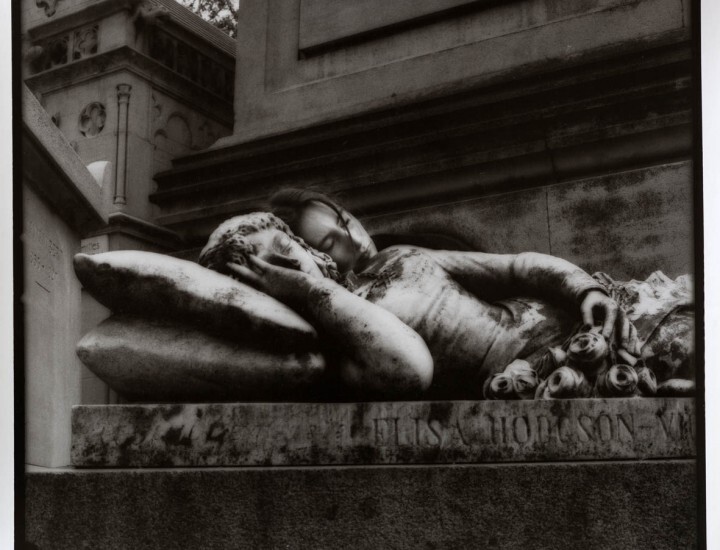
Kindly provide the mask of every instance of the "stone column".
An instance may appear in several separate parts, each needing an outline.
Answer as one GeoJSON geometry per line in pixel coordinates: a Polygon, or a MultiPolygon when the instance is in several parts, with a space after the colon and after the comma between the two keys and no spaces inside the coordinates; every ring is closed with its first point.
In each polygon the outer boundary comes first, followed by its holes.
{"type": "Polygon", "coordinates": [[[126,205],[126,174],[127,152],[128,128],[128,111],[131,87],[129,84],[121,84],[117,86],[118,104],[117,156],[116,157],[116,169],[115,190],[113,203],[117,205],[126,205]]]}

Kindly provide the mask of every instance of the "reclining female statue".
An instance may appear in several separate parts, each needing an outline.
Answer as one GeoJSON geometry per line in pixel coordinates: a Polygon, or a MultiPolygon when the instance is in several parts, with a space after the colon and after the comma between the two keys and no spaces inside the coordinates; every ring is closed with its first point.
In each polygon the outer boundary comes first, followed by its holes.
{"type": "Polygon", "coordinates": [[[673,282],[659,271],[646,280],[619,284],[604,274],[597,274],[594,278],[565,260],[542,254],[530,253],[504,255],[462,251],[432,250],[415,246],[393,246],[378,252],[370,236],[355,217],[326,195],[308,189],[283,189],[270,198],[271,209],[300,237],[317,250],[329,254],[345,277],[345,283],[355,293],[391,311],[419,333],[427,343],[435,361],[433,388],[441,394],[448,392],[458,395],[476,390],[475,382],[483,380],[517,358],[525,358],[532,363],[544,350],[565,340],[581,320],[608,339],[612,338],[629,363],[642,352],[660,380],[694,378],[693,365],[694,312],[690,279],[686,275],[673,282]]]}
{"type": "Polygon", "coordinates": [[[639,355],[638,333],[601,284],[575,265],[558,258],[536,253],[509,255],[429,250],[410,246],[395,246],[378,253],[364,229],[352,215],[314,199],[304,206],[294,224],[301,236],[333,258],[309,249],[279,220],[268,213],[234,217],[217,228],[200,255],[200,264],[248,282],[300,312],[333,340],[342,357],[338,365],[343,382],[362,393],[377,395],[393,386],[405,388],[410,395],[431,385],[428,397],[478,398],[485,380],[520,357],[533,361],[550,347],[562,343],[581,322],[594,326],[607,338],[613,337],[629,356],[639,355]],[[338,267],[347,274],[353,272],[343,287],[338,267]]]}
{"type": "Polygon", "coordinates": [[[418,396],[430,386],[433,372],[433,360],[423,339],[414,331],[390,312],[350,292],[335,281],[339,276],[334,264],[327,255],[314,251],[292,234],[287,225],[270,213],[259,212],[233,218],[223,223],[214,231],[200,256],[200,264],[216,271],[239,277],[299,312],[317,328],[327,351],[338,350],[336,360],[343,386],[360,397],[391,397],[418,396]]]}

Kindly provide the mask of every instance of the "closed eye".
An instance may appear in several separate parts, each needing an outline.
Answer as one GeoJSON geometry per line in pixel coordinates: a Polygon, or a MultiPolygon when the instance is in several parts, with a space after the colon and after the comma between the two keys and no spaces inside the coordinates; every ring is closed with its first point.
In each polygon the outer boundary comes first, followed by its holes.
{"type": "Polygon", "coordinates": [[[323,252],[326,252],[331,249],[334,245],[334,238],[329,235],[323,239],[318,245],[318,249],[323,252]]]}

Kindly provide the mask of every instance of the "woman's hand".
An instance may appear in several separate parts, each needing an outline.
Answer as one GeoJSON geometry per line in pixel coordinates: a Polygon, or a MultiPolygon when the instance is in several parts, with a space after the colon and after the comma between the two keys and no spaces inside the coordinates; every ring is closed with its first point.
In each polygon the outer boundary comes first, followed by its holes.
{"type": "Polygon", "coordinates": [[[581,304],[581,312],[583,323],[591,327],[600,327],[600,333],[609,343],[614,332],[617,343],[631,354],[639,355],[639,342],[637,332],[634,326],[629,320],[624,312],[612,298],[597,290],[591,290],[585,296],[581,304]]]}
{"type": "Polygon", "coordinates": [[[242,280],[259,290],[268,294],[285,303],[302,301],[306,297],[310,287],[311,276],[299,270],[299,263],[292,259],[274,253],[266,261],[252,255],[248,256],[248,266],[244,266],[234,263],[227,263],[228,268],[242,280]]]}

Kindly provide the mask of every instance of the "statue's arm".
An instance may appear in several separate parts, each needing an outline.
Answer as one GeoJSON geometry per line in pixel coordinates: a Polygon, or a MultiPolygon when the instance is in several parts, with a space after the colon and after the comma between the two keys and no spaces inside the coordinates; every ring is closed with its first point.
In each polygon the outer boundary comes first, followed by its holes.
{"type": "MultiPolygon", "coordinates": [[[[296,270],[278,266],[253,258],[253,270],[259,277],[255,282],[264,291],[302,313],[335,348],[341,350],[347,358],[340,366],[342,379],[352,388],[376,395],[396,395],[415,394],[428,388],[432,380],[433,370],[433,361],[425,342],[418,334],[390,312],[352,293],[330,279],[318,279],[296,270]]],[[[229,264],[230,268],[241,276],[248,276],[247,270],[238,270],[234,264],[229,264]]]]}
{"type": "Polygon", "coordinates": [[[374,394],[411,394],[427,389],[432,381],[433,369],[433,360],[424,341],[418,334],[390,312],[350,292],[330,279],[316,279],[308,277],[307,310],[310,321],[316,325],[320,332],[333,340],[334,345],[344,351],[349,360],[341,365],[341,376],[349,386],[374,394]]]}
{"type": "Polygon", "coordinates": [[[528,252],[517,254],[493,254],[477,252],[429,251],[450,275],[469,291],[486,300],[492,301],[508,297],[525,295],[560,300],[578,306],[584,323],[593,326],[599,326],[604,337],[609,338],[615,328],[623,345],[630,346],[631,326],[626,317],[618,312],[618,305],[608,295],[605,289],[581,268],[563,259],[542,253],[528,252]]]}
{"type": "Polygon", "coordinates": [[[560,298],[578,305],[590,290],[597,290],[605,294],[603,287],[582,269],[563,259],[542,253],[528,252],[517,254],[494,254],[478,252],[436,251],[429,251],[446,271],[466,288],[484,299],[489,300],[521,295],[560,298]]]}

